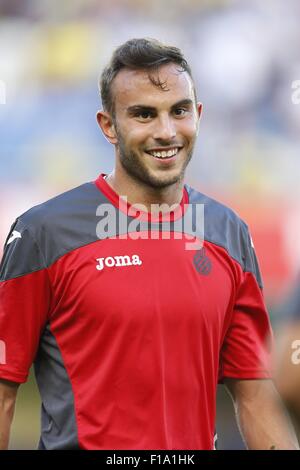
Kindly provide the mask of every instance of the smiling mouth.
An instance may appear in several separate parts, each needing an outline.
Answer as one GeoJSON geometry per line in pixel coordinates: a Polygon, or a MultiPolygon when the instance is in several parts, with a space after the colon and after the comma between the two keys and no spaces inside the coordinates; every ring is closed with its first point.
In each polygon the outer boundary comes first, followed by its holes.
{"type": "Polygon", "coordinates": [[[173,157],[180,151],[181,147],[174,147],[174,148],[166,150],[156,150],[146,151],[146,153],[156,158],[165,159],[171,158],[173,157]]]}

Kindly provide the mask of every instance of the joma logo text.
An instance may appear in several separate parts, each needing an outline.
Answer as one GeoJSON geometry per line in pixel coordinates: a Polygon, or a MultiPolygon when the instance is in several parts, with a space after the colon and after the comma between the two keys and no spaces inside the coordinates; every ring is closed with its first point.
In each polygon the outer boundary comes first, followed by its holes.
{"type": "Polygon", "coordinates": [[[119,256],[102,258],[98,258],[97,260],[98,264],[96,265],[96,269],[100,271],[103,270],[104,266],[109,267],[118,267],[136,265],[140,265],[142,264],[142,260],[140,259],[138,255],[132,255],[131,258],[128,254],[123,256],[119,256]]]}

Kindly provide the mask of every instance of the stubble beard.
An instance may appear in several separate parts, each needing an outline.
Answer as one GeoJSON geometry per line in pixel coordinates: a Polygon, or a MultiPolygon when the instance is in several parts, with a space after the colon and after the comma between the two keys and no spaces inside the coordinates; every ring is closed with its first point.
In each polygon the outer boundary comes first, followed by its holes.
{"type": "Polygon", "coordinates": [[[141,158],[135,151],[127,151],[124,140],[118,129],[117,137],[118,135],[118,148],[121,165],[126,172],[137,181],[155,189],[162,189],[175,184],[182,182],[184,178],[186,168],[192,157],[195,143],[195,138],[188,152],[186,160],[182,166],[181,170],[178,174],[171,176],[167,176],[167,170],[165,171],[166,175],[162,177],[157,177],[149,171],[147,167],[141,162],[141,158]]]}

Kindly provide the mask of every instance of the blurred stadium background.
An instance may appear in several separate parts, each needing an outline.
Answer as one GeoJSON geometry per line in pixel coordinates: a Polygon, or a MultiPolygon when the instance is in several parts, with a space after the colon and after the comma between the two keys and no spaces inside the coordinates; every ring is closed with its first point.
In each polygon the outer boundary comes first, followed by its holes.
{"type": "MultiPolygon", "coordinates": [[[[63,0],[0,0],[0,183],[1,187],[0,210],[0,243],[2,247],[11,224],[20,213],[56,194],[96,177],[101,172],[109,172],[113,164],[113,150],[100,134],[95,119],[96,110],[101,106],[97,86],[99,74],[114,48],[131,37],[154,37],[182,48],[192,67],[200,99],[205,105],[196,151],[186,178],[191,185],[231,206],[245,219],[250,227],[264,279],[266,297],[272,320],[276,323],[276,312],[295,277],[300,264],[299,174],[300,106],[292,103],[292,82],[300,78],[300,2],[296,0],[154,0],[63,0]]],[[[11,449],[28,449],[36,447],[39,433],[39,398],[32,378],[20,388],[11,439],[11,449]]],[[[220,386],[218,394],[218,421],[219,447],[225,449],[243,448],[234,420],[232,405],[220,386]]]]}

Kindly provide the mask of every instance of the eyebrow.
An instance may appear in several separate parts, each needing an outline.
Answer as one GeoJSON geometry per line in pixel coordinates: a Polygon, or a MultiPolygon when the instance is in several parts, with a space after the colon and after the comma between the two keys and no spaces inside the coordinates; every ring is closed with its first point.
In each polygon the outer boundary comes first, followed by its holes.
{"type": "MultiPolygon", "coordinates": [[[[156,108],[148,105],[138,104],[140,105],[134,105],[127,108],[127,112],[130,114],[132,114],[142,110],[146,110],[148,111],[155,112],[156,110],[156,108]]],[[[193,101],[190,99],[183,99],[171,106],[171,109],[173,109],[177,108],[181,106],[189,106],[193,105],[193,101]]]]}

